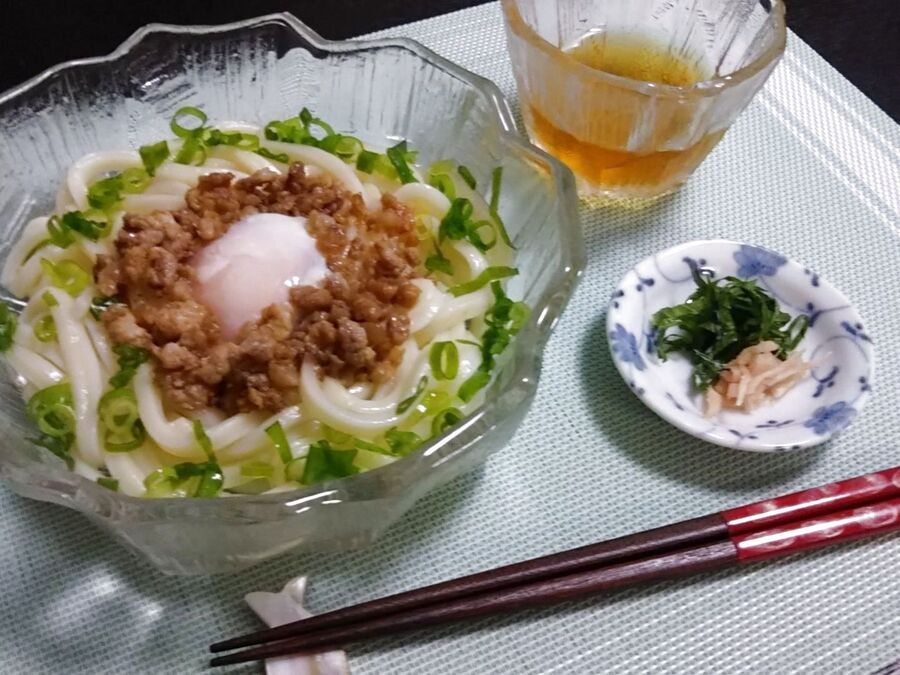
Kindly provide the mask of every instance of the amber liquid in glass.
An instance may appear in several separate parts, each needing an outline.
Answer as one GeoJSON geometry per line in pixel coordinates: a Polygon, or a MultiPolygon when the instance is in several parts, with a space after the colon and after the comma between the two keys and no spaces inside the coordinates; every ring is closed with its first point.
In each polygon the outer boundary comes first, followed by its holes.
{"type": "MultiPolygon", "coordinates": [[[[597,120],[602,136],[588,141],[576,137],[557,127],[535,105],[530,105],[533,132],[544,148],[567,164],[572,170],[590,183],[613,188],[619,186],[673,187],[683,182],[720,139],[725,131],[718,131],[707,135],[691,146],[676,150],[631,152],[621,149],[627,146],[631,130],[637,123],[637,113],[624,108],[609,117],[608,124],[602,119],[597,120]]],[[[605,33],[587,36],[566,53],[591,68],[635,80],[678,86],[689,86],[708,78],[709,74],[698,64],[672,53],[651,39],[634,36],[618,36],[605,33]]],[[[690,123],[690,118],[675,114],[655,123],[652,135],[660,138],[671,137],[690,123]]],[[[598,81],[598,87],[610,87],[610,102],[617,95],[612,86],[598,81]]]]}

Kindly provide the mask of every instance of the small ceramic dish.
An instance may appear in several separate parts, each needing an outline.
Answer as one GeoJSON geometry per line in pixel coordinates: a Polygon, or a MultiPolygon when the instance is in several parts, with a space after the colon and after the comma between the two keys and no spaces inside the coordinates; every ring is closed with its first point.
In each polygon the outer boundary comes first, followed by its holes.
{"type": "Polygon", "coordinates": [[[765,452],[791,450],[818,445],[847,427],[860,412],[870,392],[874,362],[874,346],[856,310],[844,295],[810,269],[769,249],[735,242],[717,240],[692,242],[669,249],[642,261],[626,274],[612,296],[607,315],[608,336],[616,367],[636,395],[652,410],[683,431],[716,445],[765,452]],[[813,365],[810,375],[779,399],[752,412],[724,411],[712,419],[704,416],[702,395],[689,382],[692,369],[689,359],[677,353],[664,362],[655,355],[651,318],[657,310],[684,302],[696,287],[691,271],[697,265],[716,279],[731,276],[754,280],[791,315],[807,314],[811,325],[798,348],[813,365]]]}

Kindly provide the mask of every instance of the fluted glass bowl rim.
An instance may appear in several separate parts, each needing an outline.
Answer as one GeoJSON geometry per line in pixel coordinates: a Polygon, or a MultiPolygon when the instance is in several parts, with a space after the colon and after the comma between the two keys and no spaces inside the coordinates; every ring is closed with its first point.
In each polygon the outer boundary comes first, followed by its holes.
{"type": "Polygon", "coordinates": [[[749,64],[729,74],[709,78],[688,86],[681,86],[642,81],[598,70],[582,63],[545,39],[523,19],[516,0],[500,0],[508,29],[537,49],[544,53],[558,65],[582,78],[609,83],[621,88],[658,98],[683,98],[717,96],[725,90],[737,87],[772,65],[779,59],[785,50],[787,41],[787,31],[784,0],[768,0],[776,38],[772,45],[749,64]]]}
{"type": "MultiPolygon", "coordinates": [[[[553,214],[562,230],[562,257],[565,263],[557,280],[544,291],[539,305],[532,306],[532,318],[513,343],[517,358],[506,388],[526,386],[529,394],[521,405],[528,405],[536,390],[540,369],[541,353],[559,316],[572,293],[585,264],[574,176],[566,166],[520,136],[509,104],[494,83],[442,57],[415,40],[404,38],[329,40],[322,37],[290,13],[280,12],[218,25],[184,25],[152,23],[140,28],[108,55],[70,60],[51,67],[27,81],[0,94],[0,106],[10,104],[30,93],[46,81],[66,71],[101,65],[115,66],[150,36],[158,34],[202,35],[240,31],[250,32],[266,24],[275,23],[292,30],[311,47],[326,53],[402,48],[464,82],[486,98],[496,115],[498,136],[506,150],[512,155],[537,157],[549,166],[559,200],[557,210],[553,214]],[[537,333],[533,344],[523,339],[529,331],[537,333]],[[536,354],[526,354],[535,344],[539,347],[536,354]]],[[[275,507],[273,511],[254,511],[254,521],[272,521],[290,517],[294,512],[276,507],[311,502],[342,490],[352,503],[354,488],[366,481],[372,482],[388,472],[400,473],[410,464],[426,456],[431,460],[397,489],[377,497],[398,497],[460,448],[469,453],[483,434],[468,432],[494,408],[494,402],[490,400],[442,437],[428,441],[413,453],[390,464],[349,477],[288,491],[259,495],[239,495],[207,499],[167,498],[151,499],[129,496],[108,490],[73,472],[63,474],[75,492],[54,489],[45,481],[19,480],[22,472],[18,467],[5,472],[5,481],[27,488],[29,496],[70,507],[109,523],[126,522],[220,519],[232,516],[240,518],[243,508],[275,507]],[[460,438],[466,445],[456,445],[460,438]]]]}

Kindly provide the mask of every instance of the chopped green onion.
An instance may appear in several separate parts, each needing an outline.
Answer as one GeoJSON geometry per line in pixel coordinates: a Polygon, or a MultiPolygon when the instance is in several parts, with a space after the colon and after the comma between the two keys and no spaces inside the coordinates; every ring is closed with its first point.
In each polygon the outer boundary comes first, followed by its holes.
{"type": "Polygon", "coordinates": [[[116,174],[107,178],[101,179],[90,186],[87,196],[90,206],[104,211],[112,207],[121,200],[121,193],[123,190],[123,181],[120,174],[116,174]]]}
{"type": "Polygon", "coordinates": [[[368,150],[364,150],[357,156],[356,167],[357,169],[365,173],[371,173],[375,170],[378,159],[381,155],[377,153],[368,150]]]}
{"type": "Polygon", "coordinates": [[[216,496],[221,489],[224,482],[224,477],[218,464],[214,460],[202,463],[192,463],[186,462],[156,470],[147,476],[144,481],[147,497],[154,497],[189,496],[202,498],[216,496]]]}
{"type": "Polygon", "coordinates": [[[435,272],[440,272],[449,275],[453,275],[453,270],[451,262],[443,253],[440,248],[440,246],[435,240],[434,244],[435,252],[426,259],[425,264],[426,271],[435,272]]]}
{"type": "Polygon", "coordinates": [[[457,376],[459,367],[459,354],[458,349],[455,343],[451,341],[443,341],[432,344],[429,355],[429,361],[434,377],[438,380],[452,380],[457,376]]]}
{"type": "Polygon", "coordinates": [[[352,445],[354,439],[351,435],[337,430],[325,424],[320,427],[325,440],[340,446],[348,445],[352,445]]]}
{"type": "Polygon", "coordinates": [[[92,300],[89,310],[95,320],[100,320],[101,315],[112,306],[117,304],[121,304],[121,300],[114,296],[95,296],[92,300]]]}
{"type": "Polygon", "coordinates": [[[28,440],[38,446],[46,449],[53,454],[64,461],[70,470],[74,468],[74,460],[69,452],[75,438],[74,434],[61,438],[42,434],[37,438],[30,438],[28,440]]]}
{"type": "Polygon", "coordinates": [[[110,477],[102,476],[96,479],[96,483],[102,487],[103,487],[114,492],[117,492],[119,488],[119,480],[110,477]]]}
{"type": "Polygon", "coordinates": [[[170,151],[167,142],[164,140],[157,143],[145,145],[139,148],[139,153],[145,170],[148,176],[152,177],[155,176],[156,169],[168,158],[170,151]]]}
{"type": "Polygon", "coordinates": [[[125,170],[119,175],[122,182],[122,190],[126,193],[137,193],[143,191],[149,184],[151,179],[148,173],[142,168],[131,167],[125,170]]]}
{"type": "Polygon", "coordinates": [[[493,281],[517,275],[519,270],[510,267],[496,266],[485,268],[474,280],[451,287],[448,291],[456,297],[477,291],[493,281]]]}
{"type": "Polygon", "coordinates": [[[190,106],[185,106],[176,111],[170,123],[170,128],[175,135],[180,138],[187,138],[192,137],[203,128],[208,118],[206,114],[199,108],[190,106]],[[181,122],[187,122],[192,119],[196,121],[196,126],[186,127],[181,122]]]}
{"type": "Polygon", "coordinates": [[[256,461],[243,464],[240,468],[240,476],[255,478],[258,477],[263,477],[267,478],[272,476],[274,472],[274,468],[270,463],[256,461]]]}
{"type": "Polygon", "coordinates": [[[497,241],[497,235],[495,227],[491,222],[485,220],[474,222],[470,220],[466,225],[466,239],[481,252],[485,252],[493,248],[497,241]],[[490,239],[486,242],[479,232],[485,228],[490,235],[490,239]]]}
{"type": "Polygon", "coordinates": [[[462,384],[457,394],[460,399],[467,403],[472,400],[476,394],[488,384],[490,380],[490,373],[484,370],[478,369],[462,384]]]}
{"type": "Polygon", "coordinates": [[[207,146],[226,145],[249,151],[256,151],[259,147],[259,138],[254,134],[243,132],[224,132],[218,129],[210,129],[208,137],[204,140],[207,146]]]}
{"type": "Polygon", "coordinates": [[[467,198],[456,198],[451,203],[451,207],[443,218],[439,227],[439,241],[442,242],[446,239],[457,240],[463,239],[467,233],[466,223],[472,215],[473,209],[472,203],[467,198]]]}
{"type": "Polygon", "coordinates": [[[395,428],[390,428],[385,435],[385,440],[392,454],[396,456],[405,456],[409,454],[422,444],[422,438],[417,434],[410,431],[402,431],[395,428]]]}
{"type": "Polygon", "coordinates": [[[432,424],[432,436],[437,436],[441,434],[449,428],[453,426],[463,419],[464,415],[458,408],[448,408],[438,413],[433,419],[432,424]]]}
{"type": "Polygon", "coordinates": [[[48,238],[40,241],[31,248],[26,254],[24,258],[23,262],[27,262],[40,250],[48,245],[49,245],[53,242],[48,238]]]}
{"type": "Polygon", "coordinates": [[[289,156],[285,153],[276,153],[264,147],[261,147],[254,151],[262,157],[275,161],[287,164],[290,160],[289,156]]]}
{"type": "Polygon", "coordinates": [[[214,451],[212,443],[203,426],[202,422],[198,419],[194,419],[192,423],[194,437],[201,450],[211,459],[214,457],[214,451]]]}
{"type": "Polygon", "coordinates": [[[437,189],[451,200],[455,199],[456,195],[455,185],[449,175],[443,174],[432,174],[429,179],[429,184],[437,189]]]}
{"type": "Polygon", "coordinates": [[[406,141],[404,140],[386,151],[387,156],[396,171],[399,178],[403,184],[418,182],[407,162],[408,151],[406,141]]]}
{"type": "Polygon", "coordinates": [[[356,162],[359,155],[364,151],[364,147],[361,141],[356,137],[339,134],[334,134],[322,140],[319,147],[339,157],[345,161],[351,163],[356,162]]]}
{"type": "Polygon", "coordinates": [[[73,297],[78,296],[91,282],[90,275],[75,262],[68,260],[64,260],[55,264],[47,258],[41,258],[40,266],[49,279],[52,285],[65,291],[73,297]]]}
{"type": "Polygon", "coordinates": [[[388,450],[374,443],[360,439],[355,439],[353,446],[359,449],[378,454],[389,456],[393,456],[393,454],[388,450]]]}
{"type": "Polygon", "coordinates": [[[280,422],[276,421],[265,429],[265,432],[273,443],[284,465],[290,464],[293,458],[290,446],[286,435],[280,422]]]}
{"type": "Polygon", "coordinates": [[[29,400],[26,406],[26,412],[29,418],[34,421],[42,433],[42,439],[57,439],[49,442],[57,447],[56,449],[38,441],[60,457],[64,456],[55,450],[61,447],[67,452],[74,438],[76,420],[72,393],[70,384],[65,382],[53,385],[38,391],[29,400]]]}
{"type": "Polygon", "coordinates": [[[74,242],[75,238],[71,230],[62,226],[62,221],[59,216],[53,215],[48,219],[46,227],[48,231],[50,243],[60,248],[66,248],[74,242]]]}
{"type": "Polygon", "coordinates": [[[194,136],[186,138],[178,152],[174,158],[174,162],[187,165],[202,165],[206,161],[207,155],[206,148],[201,138],[194,136]]]}
{"type": "Polygon", "coordinates": [[[320,440],[310,446],[304,467],[300,482],[309,485],[353,475],[360,471],[353,463],[357,453],[357,449],[341,450],[335,450],[326,440],[320,440]]]}
{"type": "Polygon", "coordinates": [[[109,233],[111,228],[110,223],[89,219],[81,211],[72,211],[59,216],[52,216],[47,223],[47,228],[49,236],[49,242],[60,248],[66,248],[75,242],[75,232],[92,241],[98,241],[100,237],[104,236],[109,233]]]}
{"type": "Polygon", "coordinates": [[[301,482],[303,475],[306,462],[306,458],[295,458],[285,465],[285,476],[287,480],[295,482],[301,482]]]}
{"type": "Polygon", "coordinates": [[[107,392],[100,400],[98,406],[99,417],[106,430],[104,445],[107,452],[129,452],[141,446],[146,438],[146,431],[139,417],[138,406],[134,392],[129,388],[119,388],[107,392]]]}
{"type": "Polygon", "coordinates": [[[58,306],[58,301],[54,295],[50,291],[46,291],[41,295],[42,299],[49,309],[58,306]]]}
{"type": "Polygon", "coordinates": [[[14,339],[18,321],[16,314],[10,310],[8,306],[4,304],[0,304],[0,352],[5,352],[12,346],[14,339]]]}
{"type": "Polygon", "coordinates": [[[304,106],[299,115],[299,119],[309,132],[312,139],[318,141],[323,139],[317,139],[312,135],[310,127],[316,126],[324,132],[323,138],[336,134],[335,133],[334,129],[328,124],[319,118],[313,116],[311,112],[306,108],[304,106]]]}
{"type": "Polygon", "coordinates": [[[121,388],[109,391],[102,396],[98,405],[99,416],[104,425],[111,431],[117,431],[130,430],[139,419],[139,413],[135,393],[130,388],[121,388]]]}
{"type": "Polygon", "coordinates": [[[490,203],[490,212],[496,224],[501,237],[508,247],[515,249],[504,224],[499,214],[499,203],[503,170],[503,167],[497,167],[492,174],[492,189],[490,203]]]}
{"type": "Polygon", "coordinates": [[[117,389],[127,386],[131,381],[140,365],[147,361],[150,355],[147,350],[127,344],[121,344],[113,346],[113,352],[117,355],[118,359],[119,371],[112,376],[109,381],[112,386],[117,389]]]}
{"type": "Polygon", "coordinates": [[[41,342],[50,342],[56,340],[57,336],[57,332],[55,322],[52,315],[48,314],[40,318],[34,325],[33,330],[36,339],[41,342]]]}
{"type": "Polygon", "coordinates": [[[427,376],[423,375],[419,380],[416,388],[413,394],[399,403],[396,410],[397,414],[400,415],[404,413],[411,408],[418,398],[424,393],[428,380],[427,376]]]}
{"type": "Polygon", "coordinates": [[[470,189],[474,190],[477,189],[477,183],[475,178],[469,169],[463,165],[458,166],[458,172],[459,174],[470,189]]]}

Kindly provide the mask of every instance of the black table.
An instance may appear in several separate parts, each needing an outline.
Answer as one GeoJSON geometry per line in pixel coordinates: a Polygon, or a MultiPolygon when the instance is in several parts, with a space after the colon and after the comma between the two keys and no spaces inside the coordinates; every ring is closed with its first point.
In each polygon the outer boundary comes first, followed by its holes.
{"type": "MultiPolygon", "coordinates": [[[[140,26],[150,22],[219,24],[275,11],[290,11],[328,38],[345,38],[479,4],[486,0],[283,0],[255,0],[249,3],[219,3],[152,0],[4,0],[0,23],[0,92],[63,60],[108,53],[140,26]]],[[[820,54],[896,120],[900,121],[900,0],[788,0],[789,25],[820,54]]]]}

